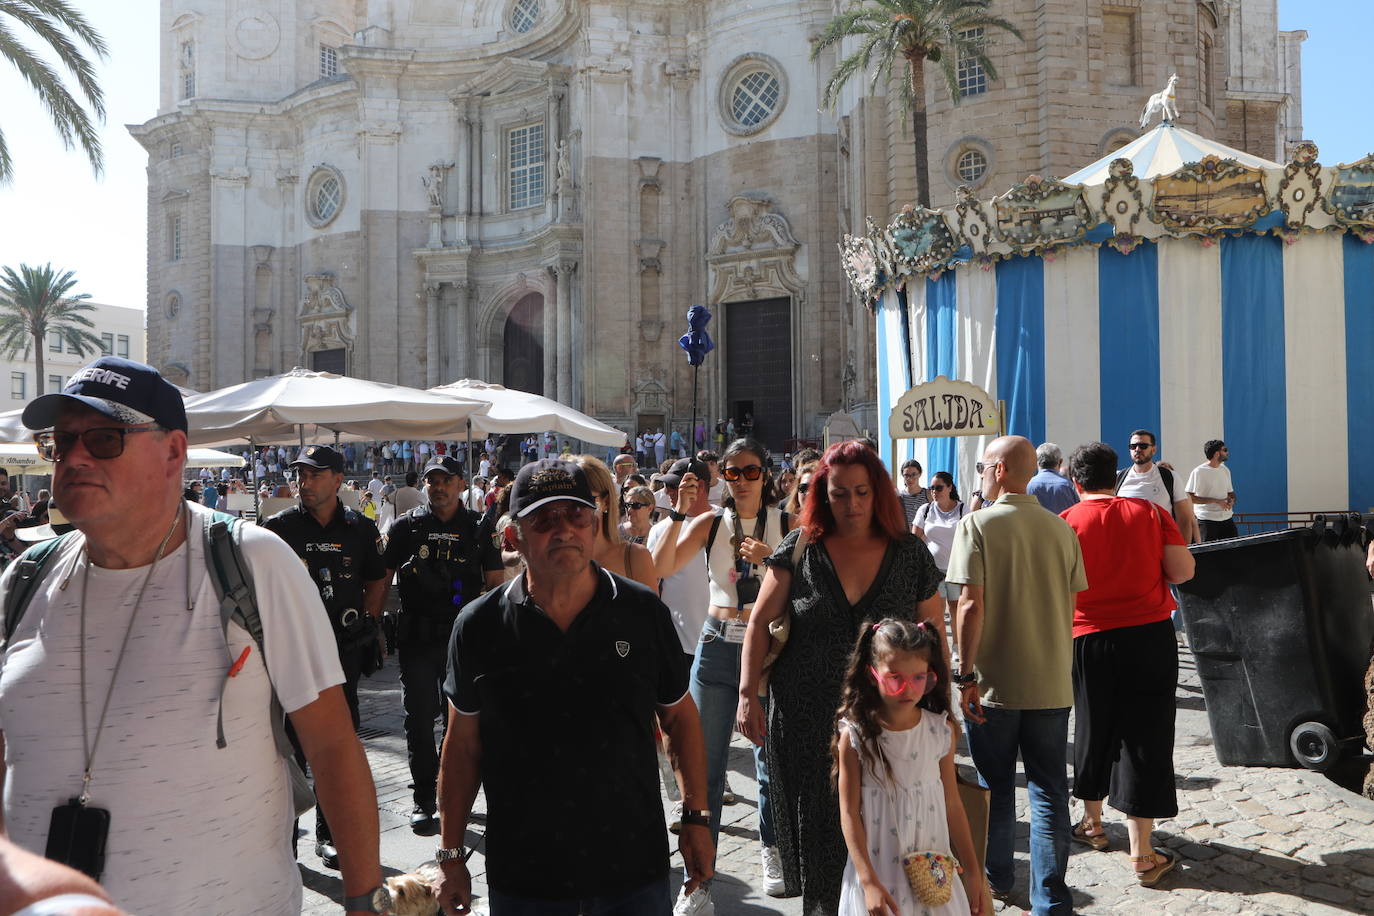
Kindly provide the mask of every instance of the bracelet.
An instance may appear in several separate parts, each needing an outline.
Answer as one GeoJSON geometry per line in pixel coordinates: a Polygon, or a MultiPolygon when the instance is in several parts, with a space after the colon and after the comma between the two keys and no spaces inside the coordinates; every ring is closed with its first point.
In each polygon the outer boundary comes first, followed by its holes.
{"type": "Polygon", "coordinates": [[[976,683],[976,674],[971,671],[967,673],[954,674],[951,679],[954,683],[961,688],[965,687],[972,686],[976,683]]]}
{"type": "Polygon", "coordinates": [[[710,824],[710,817],[699,814],[688,814],[684,813],[681,817],[680,822],[683,825],[688,825],[705,827],[709,828],[710,824]]]}
{"type": "Polygon", "coordinates": [[[685,513],[679,512],[674,509],[670,509],[668,514],[670,519],[674,522],[683,522],[687,517],[685,513]]]}

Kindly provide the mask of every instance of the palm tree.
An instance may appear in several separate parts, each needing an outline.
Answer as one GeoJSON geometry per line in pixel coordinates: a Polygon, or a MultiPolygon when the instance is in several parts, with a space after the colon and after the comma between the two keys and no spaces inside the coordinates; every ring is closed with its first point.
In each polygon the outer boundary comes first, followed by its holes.
{"type": "Polygon", "coordinates": [[[814,43],[810,59],[815,60],[823,50],[850,37],[860,38],[859,48],[838,62],[823,90],[823,103],[833,108],[844,86],[854,75],[871,72],[870,94],[875,91],[880,78],[891,84],[893,67],[900,56],[908,70],[900,81],[902,98],[912,113],[918,201],[923,207],[930,207],[924,62],[938,63],[956,104],[960,101],[955,62],[966,58],[980,64],[990,80],[998,78],[995,66],[986,54],[991,29],[1000,29],[1020,38],[1022,34],[1008,21],[990,13],[991,0],[871,0],[860,7],[835,16],[814,43]]]}
{"type": "MultiPolygon", "coordinates": [[[[94,122],[103,122],[105,117],[104,93],[96,81],[93,63],[79,45],[83,44],[102,60],[108,58],[108,49],[103,38],[67,0],[0,0],[0,57],[13,65],[30,85],[47,111],[66,149],[72,149],[79,143],[98,177],[103,171],[103,153],[94,122]],[[90,113],[69,91],[57,69],[18,39],[12,25],[23,26],[47,45],[51,55],[74,77],[90,113]]],[[[8,183],[13,178],[13,163],[2,131],[0,131],[0,184],[8,183]]]]}
{"type": "Polygon", "coordinates": [[[10,267],[0,268],[0,350],[9,360],[22,352],[26,360],[30,351],[34,353],[37,372],[36,395],[44,395],[44,342],[50,333],[60,334],[68,350],[83,356],[90,350],[101,350],[101,340],[88,330],[95,324],[82,313],[95,311],[95,307],[85,301],[90,294],[68,295],[76,283],[73,271],[59,273],[49,264],[36,268],[21,263],[18,274],[10,267]]]}

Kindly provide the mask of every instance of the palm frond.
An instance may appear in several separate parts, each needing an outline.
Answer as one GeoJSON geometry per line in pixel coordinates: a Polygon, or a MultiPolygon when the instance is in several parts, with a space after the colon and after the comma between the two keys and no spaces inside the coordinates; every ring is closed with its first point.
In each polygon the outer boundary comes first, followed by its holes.
{"type": "MultiPolygon", "coordinates": [[[[94,65],[51,17],[40,9],[47,4],[41,0],[26,2],[16,2],[12,0],[0,0],[0,13],[6,14],[27,27],[52,48],[57,58],[75,76],[83,94],[95,115],[103,121],[106,113],[103,92],[96,81],[94,65]]],[[[100,47],[94,48],[102,59],[106,57],[102,42],[100,47]]]]}

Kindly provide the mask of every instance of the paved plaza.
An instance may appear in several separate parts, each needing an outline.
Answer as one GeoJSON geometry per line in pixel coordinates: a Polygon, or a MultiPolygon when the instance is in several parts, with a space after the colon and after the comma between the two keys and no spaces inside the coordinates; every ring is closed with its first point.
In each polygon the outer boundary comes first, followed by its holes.
{"type": "MultiPolygon", "coordinates": [[[[1112,848],[1102,853],[1075,844],[1067,873],[1079,914],[1249,914],[1309,916],[1374,912],[1374,804],[1323,776],[1303,770],[1219,766],[1214,755],[1202,694],[1191,653],[1182,650],[1175,763],[1181,814],[1156,826],[1155,843],[1179,850],[1183,862],[1153,890],[1136,885],[1127,856],[1125,822],[1108,807],[1105,815],[1112,848]]],[[[430,858],[437,839],[414,836],[407,823],[411,806],[402,722],[400,684],[394,659],[361,687],[362,725],[380,802],[383,864],[389,875],[405,871],[430,858]]],[[[730,783],[741,802],[726,808],[714,895],[720,916],[801,913],[800,899],[777,900],[762,893],[751,755],[739,737],[732,750],[730,783]]],[[[313,840],[302,837],[300,864],[306,887],[304,914],[336,916],[341,892],[337,873],[323,869],[313,851],[313,840]]],[[[1017,914],[1030,905],[1025,888],[1028,874],[1026,794],[1018,790],[1017,891],[1011,905],[998,910],[1017,914]]],[[[470,864],[477,893],[485,892],[482,840],[482,797],[467,840],[478,845],[470,864]]],[[[959,763],[971,772],[971,761],[963,755],[959,763]]]]}

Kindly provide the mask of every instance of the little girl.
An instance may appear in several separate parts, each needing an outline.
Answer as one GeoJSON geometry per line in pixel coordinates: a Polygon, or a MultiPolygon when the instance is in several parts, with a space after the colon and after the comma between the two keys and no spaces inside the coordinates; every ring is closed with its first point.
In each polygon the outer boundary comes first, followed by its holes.
{"type": "Polygon", "coordinates": [[[840,895],[839,916],[956,916],[980,914],[984,880],[974,854],[970,830],[957,787],[954,756],[957,729],[950,717],[948,671],[939,634],[930,623],[889,618],[863,626],[845,677],[833,750],[840,802],[841,823],[849,854],[840,895]],[[929,851],[952,854],[963,866],[962,882],[955,882],[951,899],[941,907],[929,907],[918,900],[901,865],[905,853],[929,851]]]}

